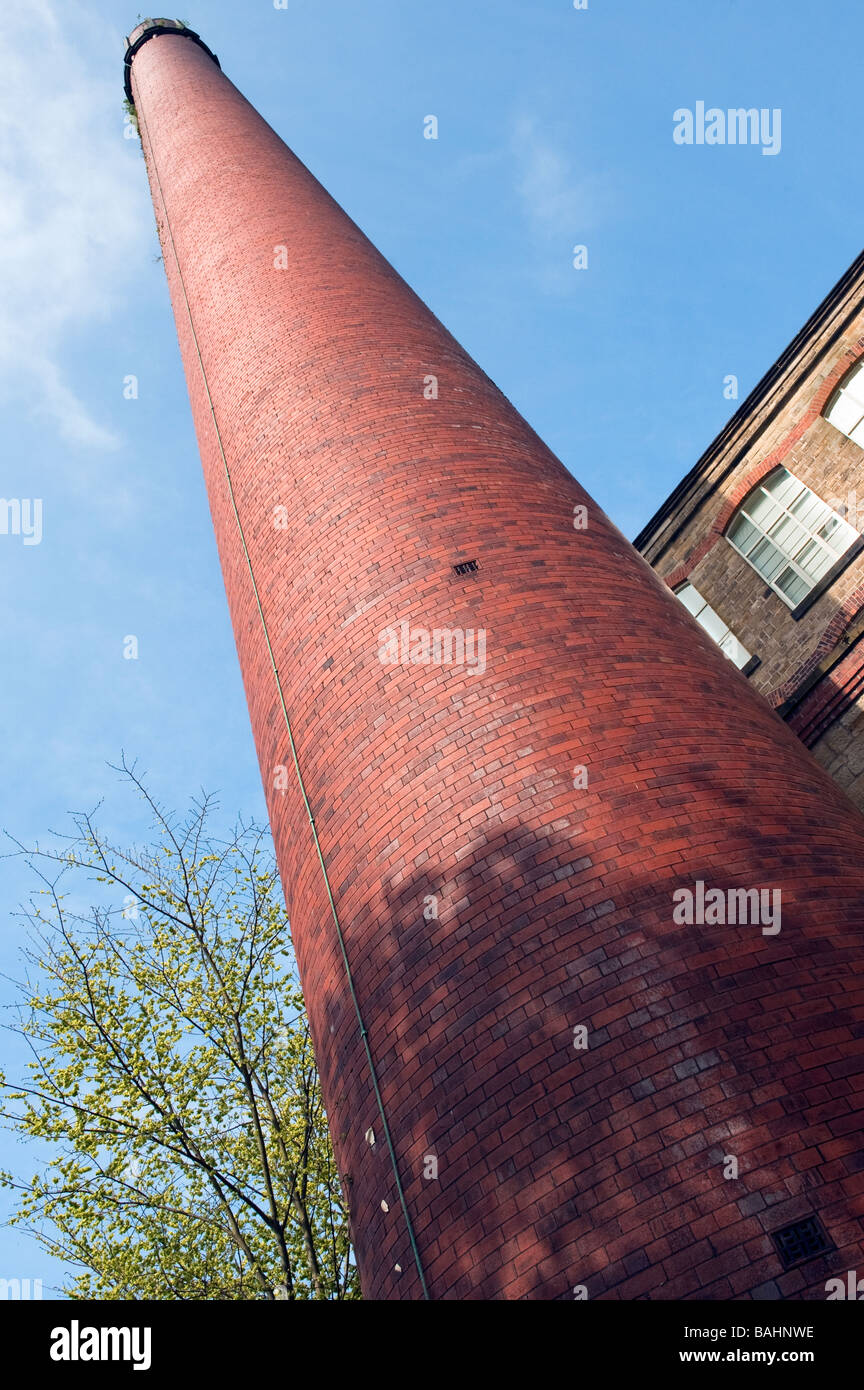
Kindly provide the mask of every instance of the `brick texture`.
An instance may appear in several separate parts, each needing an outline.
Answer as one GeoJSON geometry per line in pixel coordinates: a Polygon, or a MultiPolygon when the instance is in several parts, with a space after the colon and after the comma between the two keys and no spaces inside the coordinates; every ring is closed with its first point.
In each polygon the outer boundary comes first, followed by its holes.
{"type": "MultiPolygon", "coordinates": [[[[780,360],[777,379],[752,408],[746,404],[696,467],[702,478],[683,495],[668,517],[650,522],[636,543],[672,589],[690,580],[761,663],[749,679],[775,708],[797,692],[827,655],[843,655],[842,637],[864,606],[864,551],[848,564],[818,600],[798,619],[725,539],[725,531],[738,506],[757,483],[781,463],[860,530],[864,529],[864,477],[861,448],[826,421],[823,414],[837,386],[864,354],[864,264],[860,257],[780,360]]],[[[843,657],[842,670],[834,669],[796,704],[788,722],[864,811],[864,697],[859,671],[864,663],[864,647],[843,657]]]]}
{"type": "Polygon", "coordinates": [[[198,355],[199,348],[376,1069],[431,1298],[569,1299],[580,1284],[592,1299],[671,1298],[824,1297],[825,1270],[861,1267],[864,1173],[860,1141],[864,822],[799,741],[722,655],[497,389],[201,49],[166,34],[147,42],[133,59],[133,86],[230,609],[339,1168],[347,1183],[363,1291],[374,1299],[418,1299],[422,1293],[380,1128],[369,1073],[226,480],[198,355]],[[714,886],[782,887],[782,931],[772,938],[755,926],[676,926],[671,893],[700,879],[714,886]],[[486,629],[487,667],[381,664],[378,633],[404,619],[413,626],[486,629]],[[769,1232],[818,1210],[839,1252],[784,1276],[769,1232]],[[725,1155],[738,1156],[739,1179],[723,1179],[725,1155]],[[192,341],[175,246],[199,343],[192,341]],[[424,1179],[425,1156],[437,1156],[439,1178],[424,1179]],[[479,570],[459,578],[452,566],[471,558],[479,570]],[[573,529],[576,505],[588,507],[587,528],[573,529]],[[576,1026],[588,1027],[588,1049],[573,1046],[576,1026]],[[438,400],[423,396],[427,376],[438,377],[438,400]],[[287,247],[287,269],[274,269],[276,247],[287,247]]]}

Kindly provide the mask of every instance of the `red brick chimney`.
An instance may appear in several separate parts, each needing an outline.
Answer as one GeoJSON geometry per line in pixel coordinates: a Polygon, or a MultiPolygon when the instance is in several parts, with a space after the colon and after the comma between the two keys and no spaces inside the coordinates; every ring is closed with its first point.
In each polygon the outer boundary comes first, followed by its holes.
{"type": "Polygon", "coordinates": [[[829,1271],[861,1267],[864,1171],[855,1118],[860,1113],[864,820],[454,339],[226,77],[198,36],[159,19],[133,30],[127,60],[247,697],[340,1172],[346,1177],[364,1294],[379,1299],[823,1297],[829,1271]]]}

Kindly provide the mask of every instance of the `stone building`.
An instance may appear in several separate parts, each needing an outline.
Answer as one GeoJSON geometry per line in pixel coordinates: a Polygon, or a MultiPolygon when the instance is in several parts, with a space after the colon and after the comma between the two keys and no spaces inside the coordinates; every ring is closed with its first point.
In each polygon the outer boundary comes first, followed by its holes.
{"type": "Polygon", "coordinates": [[[864,809],[864,444],[864,257],[862,253],[633,543],[697,619],[854,800],[864,809]]]}

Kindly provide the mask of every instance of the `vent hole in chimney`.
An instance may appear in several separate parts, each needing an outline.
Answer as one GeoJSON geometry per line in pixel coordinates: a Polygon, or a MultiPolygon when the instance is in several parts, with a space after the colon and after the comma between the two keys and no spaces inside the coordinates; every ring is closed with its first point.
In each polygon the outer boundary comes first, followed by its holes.
{"type": "Polygon", "coordinates": [[[458,577],[477,572],[479,568],[479,562],[475,559],[457,563],[453,565],[453,571],[458,577]]]}
{"type": "Polygon", "coordinates": [[[797,1265],[836,1248],[827,1235],[818,1217],[812,1216],[791,1224],[771,1234],[784,1268],[789,1269],[797,1265]]]}

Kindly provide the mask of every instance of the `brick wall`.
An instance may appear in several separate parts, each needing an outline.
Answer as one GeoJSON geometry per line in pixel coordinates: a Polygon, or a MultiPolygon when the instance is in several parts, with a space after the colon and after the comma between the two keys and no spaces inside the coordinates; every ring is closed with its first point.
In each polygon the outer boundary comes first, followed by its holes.
{"type": "MultiPolygon", "coordinates": [[[[864,605],[864,551],[857,557],[799,620],[727,541],[723,533],[736,508],[760,479],[780,463],[838,510],[858,506],[849,519],[860,529],[864,523],[864,453],[824,418],[823,411],[835,387],[864,352],[864,273],[853,275],[836,304],[795,345],[773,390],[753,408],[742,407],[740,427],[705,458],[703,484],[693,486],[664,523],[651,522],[636,543],[672,588],[688,578],[761,663],[749,680],[776,708],[802,685],[819,661],[836,648],[840,635],[864,605]]],[[[864,708],[850,685],[843,701],[831,685],[810,695],[808,704],[830,705],[836,717],[848,713],[843,729],[824,749],[820,744],[830,725],[807,744],[863,809],[864,799],[856,740],[849,731],[860,726],[864,708]]]]}
{"type": "Polygon", "coordinates": [[[832,723],[814,746],[814,754],[823,767],[834,777],[858,806],[864,807],[864,702],[859,697],[832,723]]]}
{"type": "Polygon", "coordinates": [[[568,1298],[583,1284],[592,1298],[823,1296],[827,1271],[860,1263],[864,1172],[853,1125],[860,1108],[861,927],[864,892],[864,824],[793,734],[739,676],[507,401],[204,53],[186,38],[157,36],[134,57],[133,86],[227,592],[339,1168],[348,1185],[363,1290],[372,1298],[415,1299],[422,1296],[322,873],[288,745],[284,697],[431,1298],[568,1298]],[[756,926],[675,926],[671,894],[699,879],[721,886],[781,886],[783,931],[768,937],[756,926]],[[400,622],[487,631],[487,668],[380,663],[380,631],[400,622]],[[769,1232],[818,1209],[839,1250],[829,1258],[783,1276],[769,1232]],[[259,611],[237,524],[239,516],[259,590],[259,611]],[[739,1157],[739,1179],[723,1179],[725,1155],[739,1157]],[[480,568],[460,579],[452,566],[471,558],[480,568]],[[575,506],[587,507],[588,527],[573,529],[575,506]],[[426,1156],[438,1158],[438,1179],[424,1178],[426,1156]],[[438,399],[423,394],[430,373],[439,380],[438,399]],[[287,270],[273,268],[276,247],[285,246],[287,270]],[[284,792],[273,772],[289,768],[284,792]]]}

